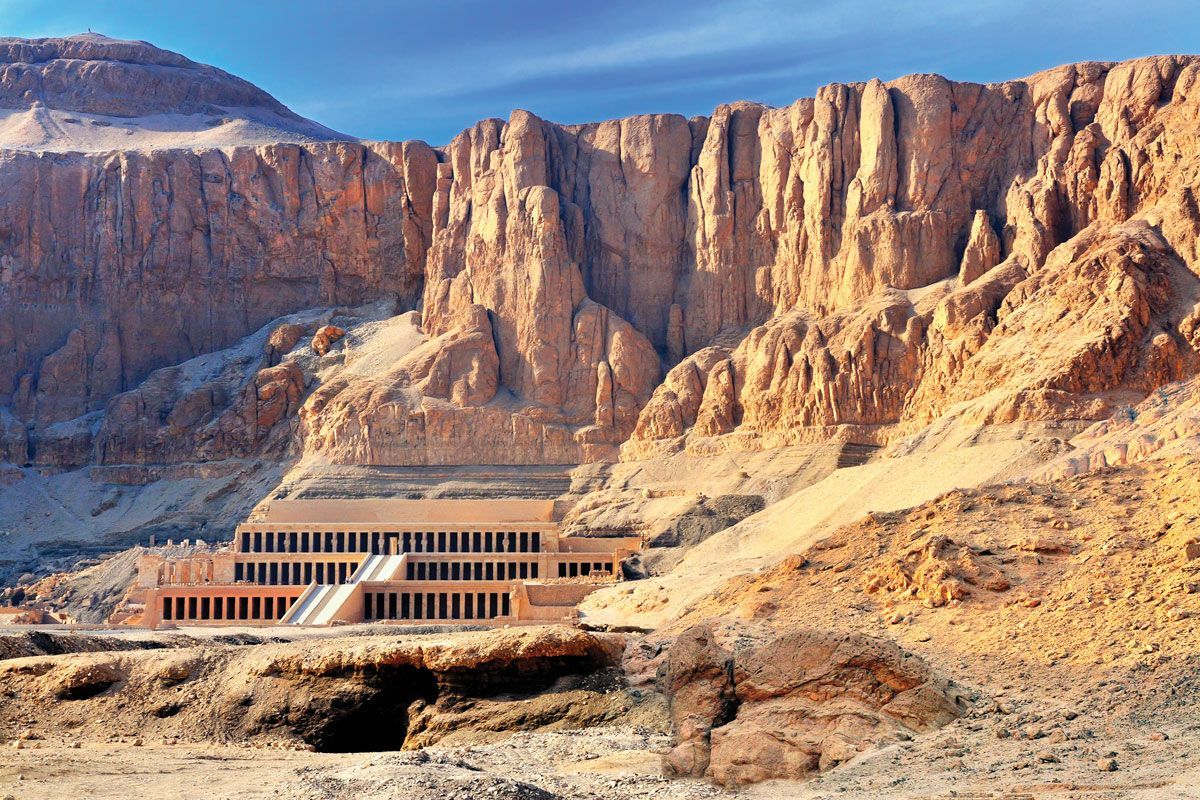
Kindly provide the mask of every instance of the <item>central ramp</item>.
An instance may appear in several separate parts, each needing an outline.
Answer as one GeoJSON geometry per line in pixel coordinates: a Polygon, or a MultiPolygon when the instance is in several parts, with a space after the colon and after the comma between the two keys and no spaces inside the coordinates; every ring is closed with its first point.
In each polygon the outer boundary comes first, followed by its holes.
{"type": "Polygon", "coordinates": [[[384,555],[376,554],[368,557],[350,579],[350,583],[387,581],[393,580],[400,571],[405,561],[405,555],[384,555]]]}
{"type": "Polygon", "coordinates": [[[338,585],[310,585],[310,591],[300,597],[295,604],[296,614],[290,612],[280,621],[284,624],[317,626],[330,624],[359,588],[352,583],[338,585]]]}
{"type": "Polygon", "coordinates": [[[400,572],[405,562],[405,555],[387,555],[376,554],[367,556],[344,585],[323,585],[311,584],[282,619],[281,624],[313,626],[325,626],[344,616],[340,613],[360,589],[359,584],[366,581],[376,582],[393,580],[400,572]]]}

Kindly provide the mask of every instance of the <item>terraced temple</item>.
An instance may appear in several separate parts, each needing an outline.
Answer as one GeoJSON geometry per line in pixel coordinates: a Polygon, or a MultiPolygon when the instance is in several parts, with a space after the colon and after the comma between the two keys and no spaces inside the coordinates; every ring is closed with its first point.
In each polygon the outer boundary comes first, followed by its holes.
{"type": "Polygon", "coordinates": [[[452,621],[491,624],[533,623],[571,619],[577,603],[594,589],[618,579],[621,560],[642,547],[638,537],[569,537],[560,535],[552,501],[508,500],[275,500],[262,517],[239,526],[231,547],[174,559],[148,553],[139,561],[139,584],[145,595],[144,624],[151,628],[166,624],[267,624],[324,625],[362,621],[437,622],[452,621]]]}

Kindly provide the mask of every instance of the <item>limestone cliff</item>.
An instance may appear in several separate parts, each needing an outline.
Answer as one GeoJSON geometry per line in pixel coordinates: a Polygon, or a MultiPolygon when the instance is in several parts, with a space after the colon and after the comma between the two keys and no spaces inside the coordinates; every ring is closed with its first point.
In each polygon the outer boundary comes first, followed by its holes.
{"type": "MultiPolygon", "coordinates": [[[[752,448],[831,437],[882,442],[950,413],[978,422],[1105,417],[1117,406],[1196,372],[1198,225],[1194,188],[1200,168],[1200,59],[1168,56],[1115,64],[1075,64],[998,85],[965,84],[930,75],[828,87],[783,109],[738,102],[691,121],[671,114],[561,127],[524,112],[478,123],[439,149],[420,143],[303,142],[275,145],[65,154],[25,148],[0,155],[0,343],[0,450],[11,460],[63,465],[162,458],[162,447],[129,444],[136,419],[172,420],[172,442],[189,441],[186,421],[229,414],[242,421],[217,451],[196,450],[195,458],[251,452],[304,453],[347,463],[578,462],[708,445],[716,436],[752,448]],[[420,307],[425,344],[368,374],[288,375],[267,357],[250,394],[163,390],[155,371],[231,345],[273,319],[304,309],[349,306],[386,296],[402,311],[420,307]],[[281,416],[288,432],[268,435],[281,416]]],[[[137,43],[97,46],[7,42],[0,50],[5,102],[75,108],[115,94],[113,79],[143,64],[190,73],[217,107],[245,88],[229,76],[137,43]],[[50,89],[82,58],[104,91],[50,89]]],[[[150,111],[141,83],[111,113],[150,111]]],[[[187,445],[172,447],[171,460],[188,459],[187,445]]]]}
{"type": "MultiPolygon", "coordinates": [[[[697,424],[686,433],[689,448],[735,428],[754,447],[825,436],[884,442],[949,412],[980,423],[1033,419],[1099,419],[1157,386],[1195,373],[1198,215],[1192,186],[1200,166],[1196,58],[1164,57],[1113,65],[1087,64],[1063,67],[1021,81],[989,86],[954,84],[933,76],[907,77],[881,88],[878,84],[822,90],[816,100],[762,113],[756,136],[764,151],[777,150],[801,170],[815,158],[849,152],[817,180],[799,175],[792,193],[778,191],[757,216],[755,231],[774,248],[769,271],[757,273],[758,299],[773,302],[772,315],[742,339],[730,360],[712,367],[726,389],[706,393],[688,418],[724,420],[717,426],[697,424]],[[815,206],[820,203],[819,228],[799,226],[815,206]],[[817,146],[796,147],[795,120],[806,121],[801,139],[817,146]],[[837,112],[837,123],[822,126],[815,121],[837,112]]],[[[647,407],[624,453],[632,458],[681,443],[666,385],[647,407]]],[[[790,170],[779,166],[762,170],[752,186],[764,192],[790,170]]]]}

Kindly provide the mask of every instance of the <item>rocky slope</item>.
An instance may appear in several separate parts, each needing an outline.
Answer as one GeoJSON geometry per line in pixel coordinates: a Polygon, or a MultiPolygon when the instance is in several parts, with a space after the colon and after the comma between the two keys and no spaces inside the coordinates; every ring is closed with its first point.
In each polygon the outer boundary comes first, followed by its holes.
{"type": "Polygon", "coordinates": [[[1148,460],[1185,456],[1197,452],[1200,435],[1200,381],[1194,379],[1161,387],[1137,405],[1124,407],[1111,417],[1088,428],[1072,440],[1073,449],[1033,471],[1031,478],[1042,479],[1082,474],[1105,467],[1129,465],[1148,460]]]}
{"type": "MultiPolygon", "coordinates": [[[[975,422],[1106,417],[1118,405],[1194,372],[1197,284],[1197,59],[1170,56],[1116,64],[1075,64],[999,85],[962,84],[931,75],[828,87],[783,109],[737,103],[692,120],[666,115],[560,127],[525,112],[476,124],[445,146],[340,142],[65,155],[11,150],[0,154],[0,181],[10,201],[0,211],[0,389],[6,454],[13,462],[75,467],[106,455],[93,433],[104,418],[123,419],[130,401],[119,398],[158,369],[229,345],[272,319],[303,309],[394,297],[400,311],[420,307],[429,347],[421,363],[309,388],[289,449],[344,463],[566,463],[648,455],[672,448],[753,447],[836,438],[880,443],[950,413],[975,422]]],[[[6,45],[6,104],[71,108],[110,103],[117,75],[134,85],[115,112],[142,113],[181,84],[204,86],[195,102],[273,102],[229,76],[142,44],[66,40],[6,45]],[[62,74],[99,75],[87,90],[55,89],[62,74]]],[[[129,453],[127,461],[155,461],[154,453],[129,453]]]]}
{"type": "Polygon", "coordinates": [[[774,796],[928,797],[979,792],[1020,793],[1034,787],[1068,796],[1085,784],[1098,796],[1184,796],[1194,792],[1196,709],[1186,699],[1195,683],[1200,557],[1196,523],[1200,493],[1196,454],[1171,457],[1165,453],[1154,460],[1061,478],[956,490],[914,507],[868,515],[809,544],[775,565],[707,585],[685,609],[628,650],[624,664],[633,685],[671,684],[676,747],[665,761],[724,780],[763,778],[786,763],[795,776],[838,756],[843,701],[881,737],[899,736],[898,743],[814,777],[802,789],[773,785],[774,796]],[[902,687],[922,686],[923,709],[937,708],[936,681],[920,684],[919,676],[942,675],[963,694],[963,714],[936,733],[916,733],[908,740],[887,707],[904,695],[880,686],[880,640],[908,652],[902,687]],[[837,658],[817,668],[761,644],[808,637],[797,653],[837,652],[857,669],[837,670],[837,658]],[[820,678],[853,674],[850,698],[820,678]],[[805,701],[818,696],[827,703],[818,716],[805,701]],[[788,689],[812,680],[809,691],[788,689]]]}

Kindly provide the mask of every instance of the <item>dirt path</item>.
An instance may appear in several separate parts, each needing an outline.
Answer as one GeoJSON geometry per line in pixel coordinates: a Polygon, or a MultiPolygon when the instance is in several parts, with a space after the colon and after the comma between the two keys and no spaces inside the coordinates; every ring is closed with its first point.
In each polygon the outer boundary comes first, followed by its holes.
{"type": "Polygon", "coordinates": [[[735,796],[728,792],[697,781],[668,781],[661,777],[656,749],[665,745],[665,738],[623,727],[549,734],[517,734],[497,743],[455,748],[433,747],[413,752],[329,754],[298,751],[152,743],[136,747],[131,741],[102,745],[84,744],[76,750],[61,742],[28,742],[22,749],[6,748],[0,752],[0,796],[28,800],[127,799],[133,795],[164,800],[191,800],[199,795],[212,800],[351,800],[477,798],[543,799],[584,797],[611,800],[630,798],[676,798],[694,800],[735,796]]]}

